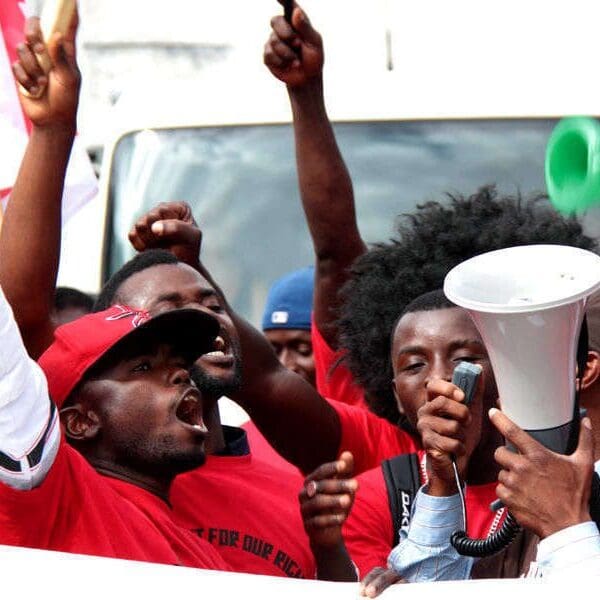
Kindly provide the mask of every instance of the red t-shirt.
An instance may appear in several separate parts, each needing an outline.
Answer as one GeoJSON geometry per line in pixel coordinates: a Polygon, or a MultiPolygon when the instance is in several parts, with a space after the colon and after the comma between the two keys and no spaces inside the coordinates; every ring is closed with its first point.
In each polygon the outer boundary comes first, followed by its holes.
{"type": "MultiPolygon", "coordinates": [[[[343,532],[347,548],[353,561],[358,567],[361,579],[365,577],[374,567],[386,567],[388,556],[393,547],[394,533],[387,491],[382,468],[378,467],[358,476],[359,486],[351,512],[343,528],[343,532]]],[[[468,532],[471,537],[484,538],[497,529],[504,517],[504,509],[495,514],[489,510],[490,503],[496,499],[495,489],[497,484],[493,483],[476,486],[466,486],[466,499],[468,522],[468,532]]],[[[423,451],[419,451],[422,484],[424,482],[423,451]]]]}
{"type": "Polygon", "coordinates": [[[347,450],[354,454],[355,470],[355,475],[379,466],[383,460],[402,454],[414,452],[421,447],[420,440],[414,438],[408,433],[400,428],[364,409],[338,402],[330,401],[340,420],[341,428],[341,435],[340,452],[347,450]]]}
{"type": "Polygon", "coordinates": [[[367,408],[364,398],[364,391],[355,383],[352,375],[344,363],[339,362],[344,355],[344,351],[335,351],[329,346],[319,331],[313,319],[311,326],[311,333],[316,376],[316,384],[318,392],[324,397],[358,407],[367,408]]]}
{"type": "Polygon", "coordinates": [[[229,570],[228,566],[211,545],[180,525],[166,503],[152,494],[134,485],[101,475],[77,452],[62,440],[55,462],[41,485],[30,491],[19,491],[0,483],[0,544],[12,545],[83,554],[219,570],[229,570]]]}
{"type": "Polygon", "coordinates": [[[176,479],[171,489],[171,503],[180,520],[203,539],[211,542],[234,571],[258,574],[304,578],[315,578],[316,566],[303,525],[297,496],[303,483],[298,471],[294,474],[282,471],[257,459],[250,454],[242,456],[209,456],[205,465],[176,479]]]}

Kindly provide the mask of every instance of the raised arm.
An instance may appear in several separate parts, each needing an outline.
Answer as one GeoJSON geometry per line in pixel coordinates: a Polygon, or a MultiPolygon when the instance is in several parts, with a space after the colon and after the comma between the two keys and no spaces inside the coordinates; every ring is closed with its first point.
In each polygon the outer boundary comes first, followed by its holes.
{"type": "Polygon", "coordinates": [[[239,335],[242,352],[242,387],[233,397],[248,413],[266,438],[276,450],[305,473],[309,473],[322,464],[335,460],[338,455],[341,437],[340,421],[334,409],[302,378],[281,365],[264,335],[236,313],[228,304],[226,299],[211,275],[199,260],[201,233],[193,218],[189,206],[181,201],[161,204],[138,220],[130,233],[130,240],[136,250],[141,251],[151,248],[163,248],[171,251],[182,261],[197,269],[222,298],[222,304],[231,316],[239,335]]]}
{"type": "Polygon", "coordinates": [[[272,32],[264,51],[264,61],[274,76],[286,84],[292,108],[296,148],[296,156],[300,193],[315,252],[314,320],[319,330],[329,345],[334,349],[338,347],[335,323],[339,301],[338,292],[348,277],[349,266],[367,249],[357,228],[352,182],[339,150],[324,104],[322,71],[324,56],[321,36],[312,26],[303,10],[294,3],[291,26],[281,15],[271,20],[272,32]]]}
{"type": "Polygon", "coordinates": [[[56,33],[46,47],[42,41],[38,19],[28,19],[26,27],[26,42],[18,47],[19,61],[13,65],[13,72],[18,83],[33,95],[46,84],[46,93],[39,100],[21,93],[21,104],[26,117],[33,123],[28,145],[4,217],[0,238],[0,283],[13,309],[27,349],[32,357],[37,358],[53,340],[53,328],[50,320],[59,261],[61,228],[61,202],[65,175],[75,133],[80,80],[75,55],[75,41],[76,21],[65,38],[56,33]],[[35,54],[48,54],[53,67],[49,74],[44,74],[35,54]]]}

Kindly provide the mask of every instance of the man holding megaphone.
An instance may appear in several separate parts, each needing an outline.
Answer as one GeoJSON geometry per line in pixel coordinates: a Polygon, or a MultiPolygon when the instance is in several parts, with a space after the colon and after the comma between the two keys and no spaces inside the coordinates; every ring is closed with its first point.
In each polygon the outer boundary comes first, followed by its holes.
{"type": "MultiPolygon", "coordinates": [[[[576,370],[584,372],[587,347],[586,335],[580,335],[586,300],[600,286],[600,258],[592,253],[565,246],[523,246],[484,254],[464,262],[447,275],[444,287],[447,296],[470,313],[486,345],[495,373],[503,412],[491,408],[490,419],[510,445],[496,449],[495,458],[501,469],[498,479],[497,495],[517,521],[540,539],[537,560],[529,569],[530,575],[550,577],[578,574],[600,574],[600,537],[596,524],[591,520],[589,504],[594,462],[591,422],[586,418],[582,420],[577,443],[573,438],[579,424],[579,410],[575,382],[576,370]]],[[[428,560],[436,563],[436,569],[428,572],[427,579],[452,579],[469,577],[474,560],[459,555],[450,542],[452,531],[464,526],[459,496],[432,486],[417,498],[411,528],[402,548],[390,556],[392,566],[408,580],[418,580],[428,560]],[[428,546],[417,543],[428,536],[428,546]],[[419,550],[411,553],[411,545],[419,550]]],[[[438,453],[461,436],[461,431],[446,429],[434,446],[438,453]]],[[[430,444],[428,458],[437,460],[430,444]]],[[[528,551],[526,546],[516,549],[522,554],[528,551]]]]}

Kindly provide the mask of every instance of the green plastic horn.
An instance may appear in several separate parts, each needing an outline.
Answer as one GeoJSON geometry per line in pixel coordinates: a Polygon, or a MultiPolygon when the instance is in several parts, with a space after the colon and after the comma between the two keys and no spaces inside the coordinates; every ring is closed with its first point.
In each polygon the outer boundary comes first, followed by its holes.
{"type": "Polygon", "coordinates": [[[546,150],[545,165],[545,177],[548,194],[555,208],[566,215],[583,211],[591,205],[600,201],[600,124],[596,119],[585,117],[571,117],[560,120],[551,134],[546,150]]]}

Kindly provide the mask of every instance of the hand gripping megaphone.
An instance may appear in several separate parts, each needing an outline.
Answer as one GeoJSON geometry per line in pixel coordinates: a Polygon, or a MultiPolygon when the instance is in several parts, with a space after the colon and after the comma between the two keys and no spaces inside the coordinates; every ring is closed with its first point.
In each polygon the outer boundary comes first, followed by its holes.
{"type": "Polygon", "coordinates": [[[585,117],[573,117],[563,119],[558,123],[551,135],[546,148],[545,167],[545,177],[548,194],[553,204],[561,213],[570,214],[583,211],[593,204],[600,202],[600,122],[594,119],[585,117]]]}
{"type": "MultiPolygon", "coordinates": [[[[555,452],[565,453],[571,440],[575,409],[576,351],[587,298],[600,287],[600,257],[591,252],[572,247],[553,245],[533,245],[509,248],[480,255],[463,262],[449,272],[444,281],[444,292],[450,300],[468,311],[478,329],[485,344],[496,379],[501,407],[508,417],[533,437],[555,452]]],[[[479,557],[497,551],[505,545],[489,544],[483,549],[475,544],[481,541],[466,539],[465,552],[479,557]]]]}

